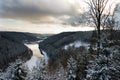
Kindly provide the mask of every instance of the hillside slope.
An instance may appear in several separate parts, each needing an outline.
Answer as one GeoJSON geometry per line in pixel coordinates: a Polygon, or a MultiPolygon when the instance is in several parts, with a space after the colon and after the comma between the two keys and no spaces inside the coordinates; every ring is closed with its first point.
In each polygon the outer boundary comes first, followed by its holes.
{"type": "Polygon", "coordinates": [[[8,35],[4,34],[0,34],[0,69],[4,69],[9,66],[10,63],[13,62],[14,62],[18,59],[23,60],[21,61],[25,62],[30,59],[32,55],[32,51],[28,48],[22,43],[15,40],[9,37],[8,35]]]}

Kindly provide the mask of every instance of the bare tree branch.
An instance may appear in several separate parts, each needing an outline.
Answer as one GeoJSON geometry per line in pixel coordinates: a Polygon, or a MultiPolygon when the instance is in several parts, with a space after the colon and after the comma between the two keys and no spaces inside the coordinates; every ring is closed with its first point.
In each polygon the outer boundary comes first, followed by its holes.
{"type": "Polygon", "coordinates": [[[103,28],[104,29],[106,21],[108,18],[110,14],[110,10],[109,12],[106,16],[104,13],[104,12],[106,8],[107,4],[108,6],[108,1],[110,0],[90,0],[86,3],[89,5],[90,11],[91,14],[90,14],[93,20],[93,22],[95,25],[97,29],[98,43],[98,54],[100,50],[100,46],[101,42],[100,43],[101,36],[100,38],[101,35],[101,31],[100,30],[102,26],[103,28]]]}

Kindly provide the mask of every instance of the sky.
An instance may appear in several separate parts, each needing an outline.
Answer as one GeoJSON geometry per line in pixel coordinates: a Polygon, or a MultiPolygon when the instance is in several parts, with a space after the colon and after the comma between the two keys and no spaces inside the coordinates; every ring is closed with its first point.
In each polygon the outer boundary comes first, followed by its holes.
{"type": "MultiPolygon", "coordinates": [[[[75,16],[81,13],[81,14],[84,13],[85,10],[86,12],[87,6],[85,3],[85,0],[0,0],[0,30],[3,31],[17,31],[30,32],[47,33],[58,33],[64,31],[75,31],[86,30],[90,30],[90,28],[86,27],[86,29],[82,28],[83,26],[78,27],[74,27],[70,25],[63,25],[60,23],[65,23],[65,20],[70,18],[71,17],[75,16]]],[[[118,0],[110,0],[111,2],[114,1],[114,3],[118,3],[120,1],[118,0]]],[[[92,27],[91,29],[93,29],[92,27]]]]}

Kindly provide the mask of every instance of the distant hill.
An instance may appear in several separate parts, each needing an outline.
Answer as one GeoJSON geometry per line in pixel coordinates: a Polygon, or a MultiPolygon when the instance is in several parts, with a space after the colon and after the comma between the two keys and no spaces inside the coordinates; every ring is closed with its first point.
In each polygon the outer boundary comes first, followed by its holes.
{"type": "Polygon", "coordinates": [[[50,57],[54,56],[52,55],[57,55],[59,51],[59,49],[63,48],[65,45],[69,45],[69,44],[74,42],[77,41],[88,42],[88,38],[89,40],[92,35],[92,31],[82,32],[83,31],[79,32],[65,32],[55,35],[54,35],[50,37],[49,37],[43,41],[39,43],[39,49],[42,51],[44,51],[49,54],[46,54],[50,57]]]}
{"type": "Polygon", "coordinates": [[[30,33],[16,32],[11,32],[1,31],[0,34],[3,34],[9,36],[9,38],[13,39],[19,42],[26,43],[33,43],[44,39],[48,36],[49,36],[51,35],[43,34],[38,34],[30,33]]]}

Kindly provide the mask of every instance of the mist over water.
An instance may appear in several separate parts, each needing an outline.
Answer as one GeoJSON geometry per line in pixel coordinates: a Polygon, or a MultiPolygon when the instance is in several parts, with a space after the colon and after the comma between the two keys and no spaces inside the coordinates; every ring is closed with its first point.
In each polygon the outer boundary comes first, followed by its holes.
{"type": "Polygon", "coordinates": [[[90,45],[87,43],[79,41],[76,41],[74,42],[64,46],[65,51],[66,50],[70,47],[74,46],[75,48],[79,48],[77,47],[83,46],[88,47],[90,45]]]}

